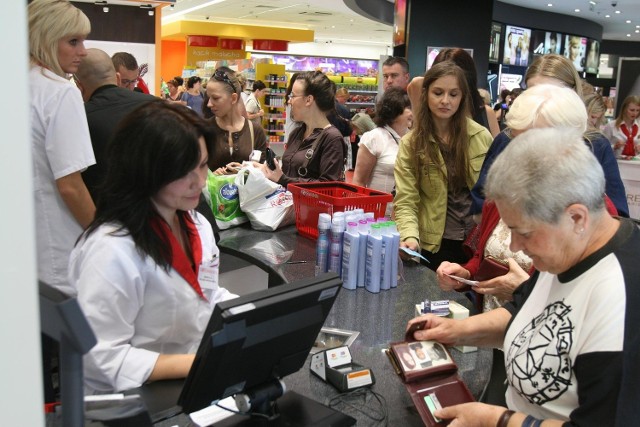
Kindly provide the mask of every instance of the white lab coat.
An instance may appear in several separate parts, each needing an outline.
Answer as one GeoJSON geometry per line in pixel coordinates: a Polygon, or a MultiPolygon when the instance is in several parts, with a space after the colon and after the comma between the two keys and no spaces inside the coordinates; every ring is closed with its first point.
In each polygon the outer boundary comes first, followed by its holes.
{"type": "MultiPolygon", "coordinates": [[[[200,342],[214,306],[217,302],[236,297],[223,288],[215,287],[210,294],[208,301],[199,296],[189,284],[172,267],[168,272],[156,265],[150,257],[141,255],[130,236],[116,236],[109,234],[117,228],[112,225],[103,225],[77,246],[71,254],[69,269],[69,282],[77,289],[79,303],[98,340],[97,344],[84,358],[85,389],[87,393],[122,391],[140,386],[148,379],[160,354],[172,354],[195,353],[200,342]]],[[[195,214],[195,224],[201,239],[203,263],[218,260],[219,254],[210,224],[199,214],[195,214]]],[[[211,264],[215,269],[216,284],[219,261],[211,264]]]]}

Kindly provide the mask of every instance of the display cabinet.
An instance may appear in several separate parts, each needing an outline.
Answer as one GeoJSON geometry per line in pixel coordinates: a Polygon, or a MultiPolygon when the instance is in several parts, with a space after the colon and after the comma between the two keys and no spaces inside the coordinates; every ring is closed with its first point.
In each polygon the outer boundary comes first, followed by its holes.
{"type": "Polygon", "coordinates": [[[256,79],[263,81],[268,89],[268,93],[260,100],[265,112],[263,119],[263,127],[267,135],[267,139],[270,144],[284,144],[284,127],[286,116],[286,102],[285,95],[287,80],[284,65],[270,64],[263,64],[261,63],[256,65],[256,79]]]}

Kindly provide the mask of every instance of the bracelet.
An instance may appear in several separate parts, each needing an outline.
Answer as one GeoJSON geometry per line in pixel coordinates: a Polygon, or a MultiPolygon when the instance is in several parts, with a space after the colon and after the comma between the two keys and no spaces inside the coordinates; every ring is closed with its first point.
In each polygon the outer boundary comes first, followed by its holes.
{"type": "Polygon", "coordinates": [[[540,420],[530,415],[527,415],[525,419],[523,420],[522,425],[521,427],[540,427],[542,423],[542,420],[540,420]]]}
{"type": "Polygon", "coordinates": [[[511,417],[515,412],[516,411],[510,410],[506,410],[506,411],[502,413],[502,414],[498,420],[496,427],[507,427],[509,421],[511,417]]]}

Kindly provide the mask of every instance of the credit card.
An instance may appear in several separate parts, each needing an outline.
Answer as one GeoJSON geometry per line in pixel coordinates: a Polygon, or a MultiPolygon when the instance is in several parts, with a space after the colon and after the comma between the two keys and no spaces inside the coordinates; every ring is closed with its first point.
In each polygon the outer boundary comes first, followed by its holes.
{"type": "Polygon", "coordinates": [[[478,285],[479,282],[474,280],[471,280],[459,277],[454,275],[446,274],[449,277],[464,284],[471,285],[469,286],[474,286],[478,285]]]}
{"type": "Polygon", "coordinates": [[[424,400],[431,414],[436,422],[441,422],[442,420],[434,415],[435,411],[442,408],[439,401],[438,400],[434,393],[432,393],[423,397],[424,400]]]}

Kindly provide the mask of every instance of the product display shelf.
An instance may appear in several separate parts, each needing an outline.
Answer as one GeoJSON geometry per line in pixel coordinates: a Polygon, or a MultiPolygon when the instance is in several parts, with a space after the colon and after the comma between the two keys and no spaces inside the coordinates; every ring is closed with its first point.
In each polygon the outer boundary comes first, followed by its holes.
{"type": "Polygon", "coordinates": [[[261,101],[265,111],[263,119],[263,126],[267,135],[269,143],[284,143],[284,125],[286,117],[286,103],[285,92],[287,83],[287,79],[284,66],[276,64],[257,64],[256,69],[256,78],[262,80],[269,90],[261,101]]]}
{"type": "Polygon", "coordinates": [[[363,84],[343,84],[339,87],[345,87],[349,92],[349,98],[345,105],[352,111],[357,112],[369,109],[374,109],[376,100],[377,92],[375,85],[363,84]]]}

